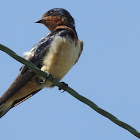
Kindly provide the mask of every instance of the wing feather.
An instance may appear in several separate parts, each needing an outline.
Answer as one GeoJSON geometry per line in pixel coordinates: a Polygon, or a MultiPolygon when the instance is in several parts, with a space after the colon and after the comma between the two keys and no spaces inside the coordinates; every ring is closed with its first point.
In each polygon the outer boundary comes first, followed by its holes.
{"type": "MultiPolygon", "coordinates": [[[[3,104],[19,91],[25,84],[35,76],[35,73],[34,73],[30,70],[24,65],[23,65],[20,71],[20,73],[11,85],[2,96],[0,99],[0,107],[3,104]]],[[[31,55],[29,56],[28,60],[33,63],[39,68],[41,68],[42,64],[42,57],[43,59],[44,55],[46,55],[49,50],[51,42],[53,41],[54,35],[49,34],[33,47],[30,52],[31,55]]],[[[16,105],[19,101],[20,102],[26,98],[27,97],[26,95],[23,99],[16,101],[16,105]]],[[[29,95],[33,94],[33,96],[36,92],[35,90],[35,93],[29,93],[29,95]]]]}

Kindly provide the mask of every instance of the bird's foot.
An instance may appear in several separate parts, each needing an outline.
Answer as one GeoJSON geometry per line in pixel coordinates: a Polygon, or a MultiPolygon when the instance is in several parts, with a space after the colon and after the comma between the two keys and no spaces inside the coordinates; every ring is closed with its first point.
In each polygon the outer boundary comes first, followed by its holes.
{"type": "Polygon", "coordinates": [[[39,76],[35,77],[35,80],[37,84],[44,84],[48,79],[48,78],[53,80],[53,76],[47,71],[45,71],[47,74],[47,78],[46,78],[39,76]]]}
{"type": "Polygon", "coordinates": [[[66,92],[67,87],[68,89],[68,84],[64,83],[66,82],[61,82],[61,86],[60,84],[59,89],[60,90],[64,89],[63,90],[62,94],[65,90],[66,92]]]}
{"type": "Polygon", "coordinates": [[[42,77],[35,77],[35,82],[40,85],[41,84],[45,83],[46,81],[46,79],[42,77]]]}

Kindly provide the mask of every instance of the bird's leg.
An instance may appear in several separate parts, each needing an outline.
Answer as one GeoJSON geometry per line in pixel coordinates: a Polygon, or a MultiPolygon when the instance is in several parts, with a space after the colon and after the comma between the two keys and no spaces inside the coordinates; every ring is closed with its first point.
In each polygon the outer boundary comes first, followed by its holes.
{"type": "Polygon", "coordinates": [[[68,84],[64,83],[66,82],[61,82],[61,85],[59,86],[59,90],[62,90],[63,88],[63,92],[66,91],[67,87],[68,89],[68,84]]]}
{"type": "Polygon", "coordinates": [[[36,76],[35,78],[35,82],[40,85],[41,84],[45,83],[46,81],[46,79],[40,76],[36,76]]]}
{"type": "Polygon", "coordinates": [[[52,75],[47,71],[44,72],[47,73],[47,78],[45,78],[40,76],[36,76],[35,79],[36,83],[39,84],[44,84],[48,79],[48,78],[51,79],[49,78],[53,79],[52,75]]]}

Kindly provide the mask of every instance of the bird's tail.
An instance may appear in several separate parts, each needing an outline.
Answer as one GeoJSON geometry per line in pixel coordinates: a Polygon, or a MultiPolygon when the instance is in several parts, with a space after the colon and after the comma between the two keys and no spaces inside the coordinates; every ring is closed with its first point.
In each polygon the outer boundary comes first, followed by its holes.
{"type": "Polygon", "coordinates": [[[12,103],[8,103],[10,102],[6,103],[8,102],[4,103],[0,106],[0,118],[8,112],[12,107],[12,103]]]}
{"type": "MultiPolygon", "coordinates": [[[[38,89],[40,90],[34,91],[31,93],[23,97],[16,100],[12,99],[12,98],[8,100],[2,104],[0,106],[0,118],[6,114],[10,109],[18,105],[31,97],[39,91],[42,89],[38,89]]],[[[1,97],[0,99],[2,99],[1,97]]]]}
{"type": "Polygon", "coordinates": [[[0,98],[0,118],[6,114],[10,109],[18,105],[34,95],[35,94],[40,90],[42,90],[40,89],[44,87],[36,84],[38,83],[36,83],[34,75],[36,75],[32,72],[27,70],[26,72],[22,73],[20,73],[11,85],[0,98]]]}

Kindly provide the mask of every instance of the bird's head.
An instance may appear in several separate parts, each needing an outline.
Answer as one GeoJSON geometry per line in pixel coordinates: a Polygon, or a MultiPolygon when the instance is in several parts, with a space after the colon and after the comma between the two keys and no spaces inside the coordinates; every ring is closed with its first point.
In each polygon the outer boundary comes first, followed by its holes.
{"type": "Polygon", "coordinates": [[[75,23],[73,18],[68,11],[62,8],[55,8],[53,9],[52,9],[45,13],[40,20],[39,20],[34,23],[41,23],[45,25],[50,31],[52,31],[59,26],[65,26],[69,27],[73,29],[75,29],[75,23]]]}

